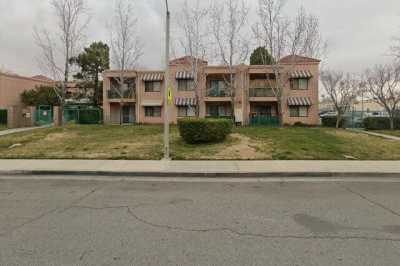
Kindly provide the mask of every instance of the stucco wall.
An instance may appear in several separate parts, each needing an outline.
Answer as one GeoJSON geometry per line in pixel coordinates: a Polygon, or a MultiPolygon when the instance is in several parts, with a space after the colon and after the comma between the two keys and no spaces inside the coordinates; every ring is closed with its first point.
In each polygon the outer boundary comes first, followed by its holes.
{"type": "MultiPolygon", "coordinates": [[[[284,91],[282,108],[283,124],[293,124],[297,122],[313,125],[319,125],[318,107],[319,101],[319,62],[314,60],[310,62],[305,62],[293,64],[282,64],[284,79],[284,91]],[[308,117],[290,117],[289,108],[287,101],[289,97],[297,97],[310,98],[312,105],[310,108],[308,117]],[[292,90],[290,87],[289,73],[296,70],[307,70],[312,73],[312,77],[309,82],[309,86],[307,90],[292,90]]],[[[136,121],[139,123],[163,123],[163,116],[156,118],[146,117],[142,103],[149,100],[157,100],[162,102],[163,107],[164,84],[165,78],[169,78],[170,85],[173,90],[173,98],[195,98],[197,94],[193,91],[178,91],[178,86],[176,76],[177,71],[186,71],[190,72],[191,68],[190,64],[184,60],[179,60],[171,63],[169,77],[165,77],[162,83],[160,92],[145,92],[144,83],[142,79],[143,75],[152,71],[129,71],[126,75],[136,77],[136,97],[134,101],[136,102],[136,121]]],[[[268,103],[277,103],[276,97],[267,97],[254,99],[250,97],[249,93],[250,87],[262,87],[266,85],[265,81],[255,80],[250,80],[250,74],[273,73],[270,66],[255,66],[239,65],[234,68],[235,80],[235,95],[234,102],[235,110],[239,110],[242,115],[242,120],[244,124],[248,124],[251,110],[250,103],[254,101],[268,103]]],[[[208,86],[209,88],[207,75],[229,75],[229,71],[227,67],[221,66],[208,66],[205,64],[199,68],[198,80],[199,84],[199,101],[200,117],[205,117],[206,113],[206,102],[218,101],[230,103],[231,97],[226,97],[223,99],[216,99],[212,97],[205,97],[208,86]]],[[[111,102],[107,98],[107,92],[110,87],[109,78],[120,74],[115,71],[108,71],[103,74],[104,78],[104,98],[103,105],[106,123],[111,122],[110,111],[111,102]]],[[[177,123],[177,106],[171,105],[169,114],[170,122],[177,123]]],[[[160,71],[155,71],[151,73],[163,73],[160,71]]]]}

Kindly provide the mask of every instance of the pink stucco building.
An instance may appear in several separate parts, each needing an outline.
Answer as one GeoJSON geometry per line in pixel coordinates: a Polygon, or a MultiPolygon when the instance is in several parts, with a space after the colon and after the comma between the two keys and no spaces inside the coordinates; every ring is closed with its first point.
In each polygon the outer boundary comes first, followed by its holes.
{"type": "MultiPolygon", "coordinates": [[[[271,88],[274,84],[274,72],[272,66],[237,65],[233,69],[235,83],[233,97],[226,84],[230,74],[229,68],[225,66],[212,66],[202,60],[197,72],[198,87],[196,92],[193,85],[194,81],[191,61],[192,57],[184,57],[170,61],[170,76],[166,77],[164,71],[133,70],[125,72],[126,84],[121,94],[117,80],[120,75],[120,71],[107,71],[103,73],[103,97],[104,121],[109,124],[126,123],[155,124],[163,122],[163,109],[165,105],[163,101],[163,94],[165,78],[168,78],[173,91],[173,103],[170,107],[170,122],[176,123],[179,118],[191,116],[195,116],[197,109],[200,117],[230,117],[234,116],[236,121],[246,125],[261,121],[272,121],[278,117],[278,99],[271,88]]],[[[283,88],[282,114],[283,124],[293,124],[297,122],[316,126],[319,122],[318,110],[319,94],[319,68],[320,60],[297,56],[289,56],[280,60],[281,73],[284,81],[283,88]]]]}
{"type": "Polygon", "coordinates": [[[21,95],[24,91],[33,89],[37,86],[53,86],[55,82],[41,75],[30,77],[26,77],[14,74],[0,72],[0,109],[5,109],[8,113],[8,127],[16,127],[31,126],[33,122],[32,119],[33,115],[33,109],[25,106],[24,105],[21,100],[21,95]],[[28,118],[26,114],[30,114],[28,118]]]}

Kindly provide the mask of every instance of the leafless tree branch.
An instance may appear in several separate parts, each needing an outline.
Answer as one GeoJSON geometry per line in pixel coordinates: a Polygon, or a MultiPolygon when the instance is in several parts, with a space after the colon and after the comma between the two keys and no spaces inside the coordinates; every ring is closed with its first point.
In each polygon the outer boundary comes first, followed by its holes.
{"type": "Polygon", "coordinates": [[[364,73],[364,77],[367,90],[375,101],[384,108],[389,115],[391,129],[394,129],[394,120],[396,113],[400,107],[400,66],[395,63],[390,64],[382,65],[377,65],[371,69],[367,69],[364,73]]]}

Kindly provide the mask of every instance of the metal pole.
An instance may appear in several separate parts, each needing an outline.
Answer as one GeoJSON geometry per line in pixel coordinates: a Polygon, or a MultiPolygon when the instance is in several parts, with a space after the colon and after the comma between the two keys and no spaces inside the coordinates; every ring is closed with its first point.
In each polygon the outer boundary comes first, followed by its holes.
{"type": "Polygon", "coordinates": [[[169,161],[170,157],[169,128],[169,108],[168,97],[169,79],[169,75],[170,71],[169,67],[170,37],[170,14],[168,6],[168,0],[166,0],[166,37],[165,42],[166,40],[165,47],[165,65],[166,71],[165,69],[164,88],[164,159],[169,161]]]}

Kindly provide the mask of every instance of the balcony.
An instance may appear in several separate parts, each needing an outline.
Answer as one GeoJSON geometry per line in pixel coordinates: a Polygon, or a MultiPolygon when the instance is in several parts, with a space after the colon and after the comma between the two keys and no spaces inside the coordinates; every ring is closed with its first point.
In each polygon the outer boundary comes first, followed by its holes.
{"type": "Polygon", "coordinates": [[[116,100],[127,99],[131,99],[131,100],[135,99],[136,93],[135,95],[135,90],[129,89],[131,90],[128,90],[122,91],[122,94],[119,90],[115,89],[110,89],[112,90],[108,90],[107,95],[109,100],[116,100]]]}
{"type": "Polygon", "coordinates": [[[250,93],[249,97],[274,97],[276,96],[272,88],[251,88],[249,93],[250,93]]]}
{"type": "Polygon", "coordinates": [[[213,88],[211,89],[207,89],[206,97],[231,97],[231,93],[228,89],[220,88],[213,88]]]}
{"type": "Polygon", "coordinates": [[[251,102],[266,102],[277,101],[276,92],[271,88],[250,88],[249,93],[249,97],[251,102]]]}

